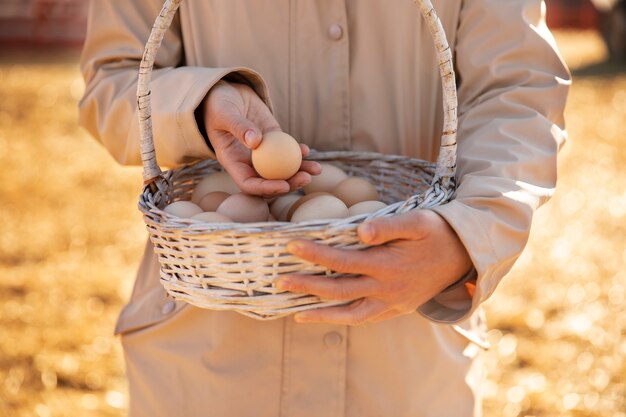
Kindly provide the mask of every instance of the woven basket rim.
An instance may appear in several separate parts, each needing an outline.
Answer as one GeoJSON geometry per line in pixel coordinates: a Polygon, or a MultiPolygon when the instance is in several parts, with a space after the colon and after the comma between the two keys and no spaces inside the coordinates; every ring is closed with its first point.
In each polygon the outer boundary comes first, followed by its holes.
{"type": "MultiPolygon", "coordinates": [[[[149,185],[145,185],[140,197],[139,208],[143,214],[152,213],[164,221],[158,226],[165,230],[175,230],[180,231],[183,224],[191,232],[195,231],[200,232],[208,230],[226,234],[230,231],[244,232],[248,234],[263,234],[269,231],[280,232],[278,231],[292,232],[329,227],[337,229],[348,229],[358,227],[358,223],[374,218],[391,216],[399,212],[408,211],[402,209],[411,203],[410,201],[432,192],[432,185],[422,192],[404,200],[395,202],[372,213],[361,214],[340,219],[324,219],[299,222],[270,221],[251,223],[230,222],[226,223],[213,223],[195,219],[182,218],[163,211],[160,207],[165,203],[164,199],[158,202],[155,201],[155,194],[149,185]]],[[[335,151],[324,152],[320,151],[314,151],[305,159],[312,160],[327,160],[341,156],[351,158],[384,162],[392,162],[403,161],[434,170],[435,164],[421,159],[405,157],[400,155],[390,155],[373,152],[335,151]]],[[[169,179],[174,174],[212,160],[193,161],[195,162],[163,172],[163,181],[167,184],[166,189],[171,187],[169,179]]]]}

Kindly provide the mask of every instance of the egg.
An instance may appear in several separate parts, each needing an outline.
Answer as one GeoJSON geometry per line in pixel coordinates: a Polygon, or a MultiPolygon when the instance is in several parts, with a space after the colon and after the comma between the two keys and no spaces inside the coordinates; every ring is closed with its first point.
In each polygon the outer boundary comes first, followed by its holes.
{"type": "Polygon", "coordinates": [[[339,183],[333,190],[332,193],[339,198],[349,207],[350,207],[360,202],[367,201],[374,201],[379,200],[379,196],[375,187],[366,179],[359,177],[351,177],[339,183]]]}
{"type": "Polygon", "coordinates": [[[338,219],[347,217],[349,213],[347,206],[342,201],[336,197],[331,195],[319,195],[300,205],[291,218],[291,222],[299,222],[311,220],[315,220],[338,219]]]}
{"type": "Polygon", "coordinates": [[[353,205],[349,209],[349,216],[354,216],[364,214],[368,214],[376,212],[381,209],[388,206],[384,203],[379,201],[364,201],[353,205]]]}
{"type": "Polygon", "coordinates": [[[198,220],[208,223],[229,223],[234,221],[226,216],[216,212],[204,212],[195,215],[190,218],[198,220]]]}
{"type": "Polygon", "coordinates": [[[281,213],[281,218],[278,219],[284,218],[286,222],[287,221],[291,221],[291,219],[296,210],[303,204],[310,200],[319,196],[326,195],[333,195],[326,192],[317,192],[315,193],[309,194],[301,197],[289,207],[286,213],[281,213]]]}
{"type": "Polygon", "coordinates": [[[201,198],[198,204],[205,212],[215,212],[217,208],[224,200],[230,196],[228,193],[220,191],[213,191],[206,194],[201,198]]]}
{"type": "Polygon", "coordinates": [[[269,208],[266,202],[263,198],[239,193],[230,196],[221,203],[217,209],[217,212],[230,218],[234,221],[243,223],[256,222],[265,222],[268,218],[269,214],[269,208]]]}
{"type": "Polygon", "coordinates": [[[219,191],[231,194],[239,193],[240,190],[226,171],[219,171],[204,177],[196,186],[192,194],[191,201],[197,204],[199,203],[203,196],[211,192],[219,191]]]}
{"type": "Polygon", "coordinates": [[[275,198],[270,205],[270,211],[273,216],[278,220],[282,211],[286,208],[291,206],[297,200],[303,196],[298,193],[290,193],[285,195],[275,198]]]}
{"type": "Polygon", "coordinates": [[[270,213],[267,219],[267,222],[275,222],[278,220],[270,213]]]}
{"type": "Polygon", "coordinates": [[[187,201],[176,201],[166,206],[163,210],[164,211],[175,216],[183,218],[190,218],[195,215],[203,212],[202,208],[195,204],[191,202],[187,201]]]}
{"type": "Polygon", "coordinates": [[[265,133],[260,145],[252,151],[251,156],[253,166],[259,175],[265,179],[274,180],[286,180],[290,178],[299,171],[302,161],[302,152],[299,143],[292,137],[286,133],[278,131],[265,133]]]}
{"type": "Polygon", "coordinates": [[[333,165],[326,163],[320,163],[322,169],[320,174],[312,177],[312,179],[310,183],[303,187],[303,191],[307,194],[323,191],[326,192],[330,192],[341,182],[348,178],[348,175],[341,169],[333,165]]]}

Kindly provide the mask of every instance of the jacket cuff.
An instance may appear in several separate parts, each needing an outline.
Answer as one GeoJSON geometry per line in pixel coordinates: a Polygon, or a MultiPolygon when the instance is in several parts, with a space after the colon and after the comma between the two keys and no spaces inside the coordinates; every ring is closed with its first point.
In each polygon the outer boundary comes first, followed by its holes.
{"type": "Polygon", "coordinates": [[[472,309],[473,301],[464,285],[468,282],[476,281],[478,275],[474,267],[468,273],[427,302],[418,308],[418,312],[427,318],[432,321],[444,323],[455,323],[467,317],[472,309]]]}
{"type": "Polygon", "coordinates": [[[456,200],[452,200],[448,203],[430,209],[443,217],[456,233],[469,254],[474,267],[470,272],[440,294],[419,307],[418,311],[428,319],[435,322],[451,324],[462,321],[470,316],[482,302],[486,300],[496,287],[497,280],[488,278],[494,273],[489,269],[497,263],[496,253],[492,246],[487,230],[483,225],[475,209],[456,200]],[[467,282],[476,279],[476,290],[471,300],[467,297],[464,286],[459,281],[467,282]],[[467,299],[463,302],[463,294],[467,299]]]}
{"type": "Polygon", "coordinates": [[[211,88],[221,80],[234,81],[248,84],[272,110],[267,86],[259,74],[249,68],[209,68],[188,66],[176,68],[164,76],[156,78],[151,83],[153,129],[155,146],[159,165],[173,167],[200,159],[216,159],[215,154],[205,138],[196,118],[198,109],[211,88]]]}

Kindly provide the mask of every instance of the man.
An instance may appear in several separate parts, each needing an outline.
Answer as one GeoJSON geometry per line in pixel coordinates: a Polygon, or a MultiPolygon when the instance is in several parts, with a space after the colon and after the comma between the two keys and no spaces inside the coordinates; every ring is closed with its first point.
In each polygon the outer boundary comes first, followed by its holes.
{"type": "MultiPolygon", "coordinates": [[[[259,322],[231,312],[206,311],[167,299],[158,281],[158,264],[149,243],[131,298],[120,317],[116,331],[122,335],[131,393],[130,416],[456,416],[480,416],[481,346],[483,328],[479,305],[488,298],[526,244],[533,211],[552,194],[556,179],[556,154],[565,137],[562,116],[570,78],[544,22],[544,3],[538,0],[442,0],[434,2],[454,51],[459,86],[458,185],[456,200],[432,210],[421,210],[359,227],[361,240],[381,245],[368,251],[348,253],[296,240],[289,247],[296,255],[339,270],[361,274],[360,279],[329,281],[317,277],[287,276],[279,283],[283,288],[336,298],[359,299],[349,306],[317,310],[269,322],[259,322]],[[462,284],[475,279],[477,289],[470,299],[462,284]]],[[[246,192],[271,196],[305,184],[320,168],[312,163],[288,182],[263,182],[244,166],[250,149],[258,145],[262,132],[281,128],[313,148],[370,151],[432,159],[437,155],[442,119],[441,89],[432,40],[414,4],[408,0],[320,0],[316,1],[186,0],[159,51],[151,87],[156,151],[160,166],[175,166],[198,158],[217,158],[246,192]]],[[[92,2],[89,30],[82,61],[87,87],[81,106],[81,122],[122,164],[140,164],[135,95],[137,67],[153,21],[161,6],[160,0],[92,2]]]]}

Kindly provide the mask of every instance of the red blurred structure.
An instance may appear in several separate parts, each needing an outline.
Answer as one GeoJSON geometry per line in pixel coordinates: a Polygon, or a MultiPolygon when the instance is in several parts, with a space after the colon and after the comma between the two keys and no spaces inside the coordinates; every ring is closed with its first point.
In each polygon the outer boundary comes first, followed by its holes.
{"type": "MultiPolygon", "coordinates": [[[[0,44],[21,45],[81,45],[86,27],[86,17],[88,5],[88,0],[0,0],[0,44]]],[[[591,0],[546,0],[548,25],[552,28],[597,28],[599,24],[599,15],[591,0]]]]}
{"type": "Polygon", "coordinates": [[[14,46],[51,45],[80,46],[84,38],[87,22],[87,17],[88,0],[0,0],[0,44],[14,46]]]}
{"type": "Polygon", "coordinates": [[[546,0],[547,12],[547,23],[550,28],[566,28],[589,29],[597,29],[599,24],[599,15],[597,10],[590,0],[546,0]]]}

